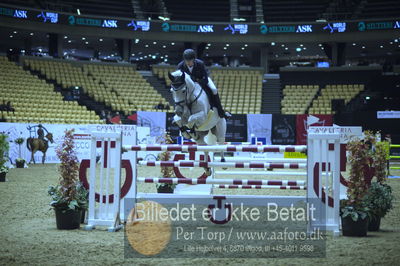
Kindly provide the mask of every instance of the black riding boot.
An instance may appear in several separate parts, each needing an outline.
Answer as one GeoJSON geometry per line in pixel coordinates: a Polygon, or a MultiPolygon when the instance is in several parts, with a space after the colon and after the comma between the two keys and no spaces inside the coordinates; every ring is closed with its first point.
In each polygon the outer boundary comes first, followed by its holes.
{"type": "Polygon", "coordinates": [[[217,108],[219,116],[222,118],[228,118],[229,116],[228,117],[222,106],[218,92],[216,95],[213,95],[213,100],[214,100],[213,102],[215,107],[217,108]]]}

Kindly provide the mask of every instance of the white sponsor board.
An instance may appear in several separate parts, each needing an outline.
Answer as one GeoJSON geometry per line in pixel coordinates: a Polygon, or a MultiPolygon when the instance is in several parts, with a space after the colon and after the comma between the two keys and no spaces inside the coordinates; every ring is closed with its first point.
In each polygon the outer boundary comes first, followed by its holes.
{"type": "MultiPolygon", "coordinates": [[[[49,147],[46,153],[46,163],[59,163],[59,159],[56,155],[56,147],[59,146],[64,135],[65,130],[73,129],[75,130],[74,135],[76,151],[79,161],[83,159],[90,159],[90,131],[109,132],[122,132],[123,136],[123,144],[126,145],[132,144],[133,130],[133,125],[85,125],[81,124],[77,125],[69,124],[43,124],[44,134],[52,133],[53,137],[54,143],[49,143],[49,147]]],[[[38,128],[36,124],[16,123],[0,123],[0,131],[8,135],[10,144],[9,158],[10,162],[15,163],[16,158],[21,157],[29,162],[31,158],[31,153],[27,148],[26,139],[30,137],[37,137],[37,132],[38,128]],[[14,141],[17,137],[22,137],[26,140],[21,147],[21,152],[19,152],[19,146],[14,141]]],[[[138,143],[143,144],[151,143],[153,139],[149,137],[150,133],[150,129],[147,127],[138,127],[138,143]]],[[[36,163],[41,163],[43,154],[39,151],[34,156],[36,163]]],[[[138,155],[145,157],[148,153],[144,152],[138,155]]]]}
{"type": "Polygon", "coordinates": [[[340,133],[340,143],[344,144],[349,142],[351,139],[356,138],[362,138],[363,134],[362,129],[362,127],[348,126],[337,126],[335,125],[331,127],[325,127],[311,126],[308,128],[308,132],[311,133],[319,133],[323,134],[332,133],[340,133]]]}

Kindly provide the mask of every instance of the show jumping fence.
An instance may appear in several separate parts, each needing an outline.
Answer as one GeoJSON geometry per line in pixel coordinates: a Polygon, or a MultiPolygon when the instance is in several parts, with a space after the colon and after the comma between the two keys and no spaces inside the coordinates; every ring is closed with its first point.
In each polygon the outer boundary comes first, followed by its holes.
{"type": "MultiPolygon", "coordinates": [[[[120,216],[121,209],[120,202],[125,195],[135,203],[140,200],[152,199],[166,204],[170,203],[193,204],[211,204],[222,200],[226,203],[237,204],[241,203],[253,206],[265,206],[266,202],[276,199],[282,199],[282,196],[266,195],[212,195],[139,193],[137,189],[137,183],[160,183],[202,185],[209,184],[215,188],[244,189],[269,189],[306,190],[308,196],[284,196],[292,204],[316,199],[324,205],[325,220],[316,222],[309,221],[309,227],[322,226],[335,235],[339,234],[340,157],[340,135],[336,133],[308,133],[308,146],[240,145],[136,145],[136,131],[133,136],[135,145],[122,147],[121,134],[115,133],[104,133],[92,132],[91,137],[89,212],[87,229],[91,229],[98,225],[109,226],[109,232],[121,229],[120,216]],[[223,179],[210,177],[206,178],[161,178],[139,177],[137,165],[153,167],[157,166],[180,167],[203,167],[250,168],[270,168],[307,169],[307,173],[277,172],[267,172],[272,175],[292,175],[307,176],[307,180],[271,180],[223,179]],[[189,160],[177,161],[138,161],[137,151],[212,152],[230,151],[255,152],[307,152],[307,162],[301,159],[288,162],[276,160],[272,162],[265,161],[229,162],[210,162],[189,160]],[[132,180],[125,180],[122,190],[128,189],[129,193],[121,191],[121,165],[122,151],[126,151],[133,162],[132,168],[132,180]],[[96,153],[98,148],[111,150],[115,148],[115,157],[110,155],[100,160],[100,167],[105,169],[105,177],[102,171],[96,170],[96,153]],[[107,184],[111,177],[114,181],[113,195],[107,184]],[[112,177],[109,168],[114,168],[112,177]]],[[[123,212],[127,212],[133,206],[123,206],[123,212]]],[[[253,175],[258,171],[247,171],[253,175]]],[[[229,170],[224,173],[229,176],[229,170]]]]}

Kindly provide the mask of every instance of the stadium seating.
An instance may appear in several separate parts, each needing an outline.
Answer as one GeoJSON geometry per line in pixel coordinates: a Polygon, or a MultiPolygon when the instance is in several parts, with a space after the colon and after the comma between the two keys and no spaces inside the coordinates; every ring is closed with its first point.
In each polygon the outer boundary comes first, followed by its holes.
{"type": "MultiPolygon", "coordinates": [[[[222,69],[212,68],[210,72],[211,77],[217,87],[218,88],[222,104],[227,110],[235,114],[248,113],[260,113],[261,108],[262,90],[262,73],[257,70],[242,70],[222,69]]],[[[153,73],[161,79],[164,79],[168,87],[171,83],[168,77],[168,71],[172,71],[176,69],[176,67],[157,66],[153,66],[153,73]]]]}
{"type": "Polygon", "coordinates": [[[33,123],[57,123],[62,124],[67,123],[74,124],[81,123],[94,124],[103,123],[95,113],[86,109],[86,107],[80,106],[76,101],[64,101],[63,96],[59,93],[54,91],[54,86],[40,79],[16,64],[10,61],[4,56],[0,56],[0,99],[5,102],[10,101],[12,106],[15,110],[15,113],[3,111],[1,115],[3,119],[10,122],[33,123]]]}
{"type": "Polygon", "coordinates": [[[103,103],[114,111],[122,111],[127,115],[137,110],[150,111],[155,111],[155,106],[161,101],[166,102],[150,84],[136,71],[132,65],[123,66],[86,63],[82,67],[79,65],[74,65],[70,62],[62,60],[45,60],[25,59],[25,64],[35,71],[39,71],[49,79],[54,80],[65,89],[77,86],[81,87],[86,94],[96,101],[103,103]]]}
{"type": "Polygon", "coordinates": [[[179,1],[173,0],[164,0],[164,2],[168,11],[171,15],[171,20],[196,21],[219,21],[223,22],[230,21],[230,0],[221,0],[217,1],[211,0],[204,0],[200,1],[194,0],[179,1]]]}
{"type": "Polygon", "coordinates": [[[272,22],[303,21],[314,21],[317,19],[321,18],[322,14],[326,9],[329,3],[329,0],[283,0],[277,1],[267,0],[263,0],[264,22],[272,22]]]}
{"type": "Polygon", "coordinates": [[[115,110],[123,110],[127,114],[135,110],[154,110],[154,108],[160,101],[164,104],[166,104],[166,100],[131,66],[117,66],[111,65],[89,64],[85,64],[83,67],[85,73],[90,74],[97,80],[104,84],[105,86],[114,90],[117,95],[117,103],[111,103],[112,108],[115,110]]]}
{"type": "Polygon", "coordinates": [[[307,110],[319,89],[319,85],[286,85],[283,90],[282,109],[282,114],[304,114],[307,110]]]}
{"type": "Polygon", "coordinates": [[[332,110],[331,101],[334,99],[344,99],[346,105],[356,96],[365,89],[363,84],[345,84],[343,85],[327,85],[321,89],[320,95],[312,102],[312,105],[309,110],[309,114],[333,114],[332,110]]]}

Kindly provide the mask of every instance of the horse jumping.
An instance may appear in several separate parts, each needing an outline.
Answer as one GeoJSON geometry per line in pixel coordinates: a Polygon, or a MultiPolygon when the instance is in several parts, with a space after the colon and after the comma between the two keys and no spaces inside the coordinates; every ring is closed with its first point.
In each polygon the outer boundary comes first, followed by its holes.
{"type": "MultiPolygon", "coordinates": [[[[223,144],[225,141],[226,128],[227,128],[225,118],[219,117],[218,112],[216,108],[211,108],[209,100],[206,94],[198,83],[193,82],[190,76],[179,70],[169,74],[169,77],[172,82],[171,87],[171,91],[174,101],[174,108],[175,114],[174,121],[179,127],[183,136],[188,139],[192,139],[198,144],[202,145],[207,144],[205,138],[210,131],[216,138],[217,144],[223,144]]],[[[205,168],[206,175],[211,175],[211,168],[205,168]]],[[[225,161],[223,152],[221,152],[221,162],[225,161]]],[[[208,77],[210,86],[214,86],[212,80],[208,77]]],[[[205,152],[205,161],[208,157],[208,152],[205,152]]]]}

